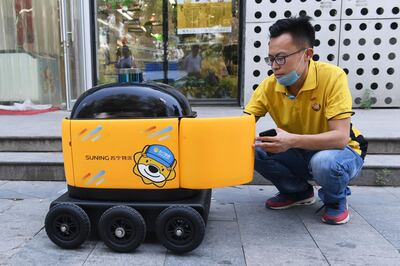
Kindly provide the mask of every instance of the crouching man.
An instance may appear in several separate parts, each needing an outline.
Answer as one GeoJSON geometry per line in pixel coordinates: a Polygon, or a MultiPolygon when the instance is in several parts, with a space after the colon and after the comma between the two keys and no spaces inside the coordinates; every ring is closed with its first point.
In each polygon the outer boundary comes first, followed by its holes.
{"type": "Polygon", "coordinates": [[[300,17],[279,20],[270,27],[269,51],[265,61],[272,68],[273,74],[265,79],[254,92],[244,112],[255,115],[257,119],[269,113],[277,126],[277,136],[258,137],[255,146],[256,155],[254,168],[265,178],[271,181],[280,192],[266,201],[266,207],[273,209],[284,209],[298,205],[308,205],[315,203],[313,187],[307,182],[313,180],[321,186],[317,194],[324,203],[323,222],[331,224],[343,224],[349,221],[349,216],[346,198],[350,194],[349,183],[361,171],[368,144],[357,129],[351,125],[352,107],[352,100],[345,72],[337,66],[322,62],[312,61],[315,32],[309,17],[300,17]]]}

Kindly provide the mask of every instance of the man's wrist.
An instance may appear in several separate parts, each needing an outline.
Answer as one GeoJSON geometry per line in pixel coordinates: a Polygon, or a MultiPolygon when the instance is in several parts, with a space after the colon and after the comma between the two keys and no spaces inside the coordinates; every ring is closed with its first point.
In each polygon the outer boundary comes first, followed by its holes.
{"type": "Polygon", "coordinates": [[[300,145],[301,141],[301,135],[297,134],[292,134],[292,137],[290,143],[290,148],[300,148],[301,144],[300,145]]]}

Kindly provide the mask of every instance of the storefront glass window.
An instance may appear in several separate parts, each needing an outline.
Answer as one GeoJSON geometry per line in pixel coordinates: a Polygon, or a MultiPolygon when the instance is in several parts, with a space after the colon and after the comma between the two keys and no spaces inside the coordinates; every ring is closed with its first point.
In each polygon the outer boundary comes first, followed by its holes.
{"type": "Polygon", "coordinates": [[[230,0],[152,0],[148,1],[136,0],[97,0],[98,70],[98,84],[118,82],[118,74],[121,68],[140,68],[146,80],[152,80],[167,83],[182,91],[190,100],[220,100],[237,101],[238,93],[238,56],[239,2],[230,0]],[[168,19],[167,30],[162,21],[168,19]],[[162,7],[168,4],[168,10],[162,7]],[[167,37],[163,36],[167,31],[167,37]]]}
{"type": "Polygon", "coordinates": [[[171,5],[170,12],[171,22],[170,40],[171,60],[177,62],[180,70],[186,71],[187,75],[180,79],[174,79],[174,86],[178,88],[190,99],[236,99],[238,96],[238,45],[239,1],[195,1],[177,0],[175,4],[171,5]]]}
{"type": "Polygon", "coordinates": [[[116,82],[118,81],[117,73],[120,68],[139,68],[144,71],[155,63],[161,78],[151,76],[147,79],[162,79],[162,70],[163,52],[162,29],[162,23],[158,21],[162,18],[162,1],[158,0],[144,1],[117,1],[97,0],[98,52],[98,83],[102,84],[116,82]]]}
{"type": "Polygon", "coordinates": [[[36,1],[30,0],[1,0],[0,5],[0,97],[2,102],[19,102],[29,99],[35,103],[51,103],[58,107],[62,102],[61,76],[60,38],[58,24],[59,15],[58,10],[58,2],[53,0],[36,1]]]}
{"type": "Polygon", "coordinates": [[[68,80],[71,88],[69,92],[72,99],[76,99],[84,90],[82,72],[82,48],[77,44],[81,42],[82,32],[78,30],[82,22],[79,14],[80,8],[79,1],[65,1],[65,16],[60,16],[61,1],[57,0],[0,0],[0,104],[8,104],[30,100],[35,104],[50,104],[56,107],[67,108],[66,85],[67,79],[65,73],[67,66],[71,73],[68,80]],[[67,31],[68,39],[62,42],[61,22],[65,24],[64,31],[67,31]],[[69,51],[68,58],[64,57],[65,48],[69,51]]]}

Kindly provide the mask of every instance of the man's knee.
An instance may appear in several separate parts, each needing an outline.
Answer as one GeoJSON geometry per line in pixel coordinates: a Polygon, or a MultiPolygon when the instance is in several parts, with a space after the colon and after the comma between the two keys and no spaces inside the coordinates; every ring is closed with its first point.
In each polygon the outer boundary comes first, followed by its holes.
{"type": "Polygon", "coordinates": [[[255,151],[255,162],[254,166],[255,170],[261,174],[264,178],[269,179],[275,176],[277,176],[281,174],[281,172],[284,172],[281,165],[277,162],[269,155],[263,150],[260,148],[256,148],[255,151]]]}
{"type": "Polygon", "coordinates": [[[348,179],[347,174],[342,163],[338,160],[337,155],[338,154],[336,150],[325,150],[317,153],[313,156],[310,162],[310,166],[313,178],[319,185],[323,186],[327,184],[327,182],[338,181],[345,179],[348,179]]]}

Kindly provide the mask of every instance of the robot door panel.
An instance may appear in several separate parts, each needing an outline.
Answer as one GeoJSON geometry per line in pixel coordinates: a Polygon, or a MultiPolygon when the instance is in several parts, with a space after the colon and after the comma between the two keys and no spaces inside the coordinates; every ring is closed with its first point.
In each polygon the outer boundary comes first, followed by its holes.
{"type": "Polygon", "coordinates": [[[254,168],[254,150],[252,146],[254,142],[255,134],[255,120],[253,116],[242,116],[240,117],[206,118],[185,118],[181,120],[180,129],[179,145],[180,153],[180,186],[183,188],[201,189],[236,185],[251,182],[254,168]]]}

